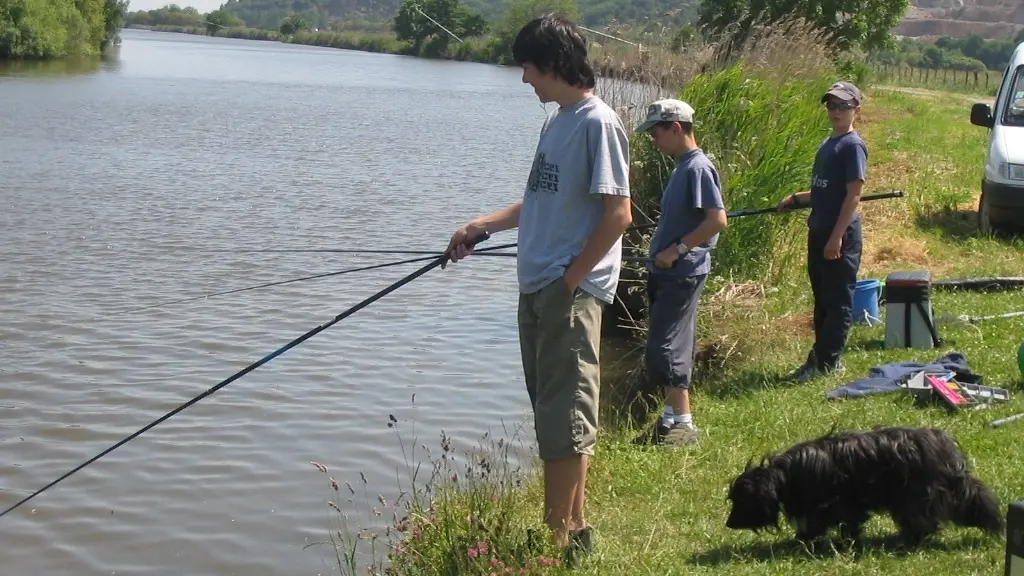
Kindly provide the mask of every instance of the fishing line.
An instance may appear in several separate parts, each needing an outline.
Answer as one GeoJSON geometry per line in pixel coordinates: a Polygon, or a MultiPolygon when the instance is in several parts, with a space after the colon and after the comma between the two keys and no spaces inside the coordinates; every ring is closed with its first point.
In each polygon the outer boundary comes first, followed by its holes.
{"type": "MultiPolygon", "coordinates": [[[[443,254],[435,250],[373,249],[295,248],[273,248],[271,249],[198,249],[197,252],[222,253],[328,253],[351,254],[376,254],[427,255],[438,256],[443,254]]],[[[741,210],[726,213],[728,218],[734,218],[755,215],[774,213],[778,212],[778,206],[766,208],[741,210]]],[[[900,191],[882,193],[862,196],[861,201],[868,201],[903,197],[904,193],[900,191]]],[[[627,228],[626,232],[654,228],[658,223],[645,214],[643,216],[651,222],[644,224],[635,224],[627,228]]],[[[794,210],[809,208],[811,204],[798,204],[790,208],[794,210]]],[[[499,247],[492,247],[474,253],[479,254],[487,250],[495,250],[499,247]]],[[[514,247],[514,244],[505,247],[514,247]]]]}
{"type": "MultiPolygon", "coordinates": [[[[209,250],[217,253],[223,251],[243,253],[254,252],[260,253],[289,252],[310,252],[366,254],[429,254],[429,256],[367,266],[279,281],[203,295],[134,308],[105,315],[105,317],[114,316],[220,296],[239,293],[246,291],[304,281],[424,261],[441,256],[443,253],[435,251],[385,250],[355,249],[249,249],[227,250],[209,250]]],[[[727,217],[731,218],[779,212],[777,207],[735,211],[727,213],[727,217]]],[[[901,197],[905,194],[901,191],[862,196],[861,201],[867,201],[901,197]]],[[[474,254],[483,255],[490,251],[506,248],[517,247],[517,242],[483,249],[474,254]]],[[[653,221],[649,223],[630,226],[627,231],[655,228],[657,223],[653,221]]],[[[647,262],[650,258],[638,257],[624,257],[625,261],[647,262]]],[[[797,204],[792,209],[809,208],[809,204],[797,204]]]]}
{"type": "MultiPolygon", "coordinates": [[[[309,331],[255,362],[171,411],[68,472],[0,513],[0,517],[5,515],[94,462],[161,423],[241,377],[252,371],[320,332],[360,310],[436,267],[446,264],[449,259],[447,255],[441,255],[419,269],[362,301],[336,316],[331,320],[309,331]]],[[[468,243],[470,247],[489,238],[489,234],[485,233],[468,243]]]]}
{"type": "MultiPolygon", "coordinates": [[[[108,314],[102,317],[108,317],[177,304],[252,290],[302,281],[342,275],[345,274],[431,260],[444,255],[440,252],[433,252],[431,256],[421,257],[355,268],[351,268],[338,271],[273,282],[192,297],[140,307],[108,314]]],[[[513,247],[516,244],[506,244],[483,249],[479,252],[485,254],[489,250],[495,250],[513,247]]]]}

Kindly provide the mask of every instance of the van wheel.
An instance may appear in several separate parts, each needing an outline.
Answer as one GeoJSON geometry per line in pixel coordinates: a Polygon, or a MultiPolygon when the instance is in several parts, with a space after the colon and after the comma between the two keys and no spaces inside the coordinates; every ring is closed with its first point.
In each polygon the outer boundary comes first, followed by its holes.
{"type": "Polygon", "coordinates": [[[978,227],[981,234],[987,236],[993,232],[989,205],[986,201],[985,194],[983,190],[979,201],[978,218],[978,227]]]}

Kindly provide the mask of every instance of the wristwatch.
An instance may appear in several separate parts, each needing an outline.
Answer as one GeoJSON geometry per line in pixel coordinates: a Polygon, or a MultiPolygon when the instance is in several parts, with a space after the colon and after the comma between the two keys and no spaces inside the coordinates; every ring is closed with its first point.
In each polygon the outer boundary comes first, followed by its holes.
{"type": "Polygon", "coordinates": [[[678,251],[680,255],[686,254],[690,249],[690,248],[680,241],[677,246],[678,251]]]}

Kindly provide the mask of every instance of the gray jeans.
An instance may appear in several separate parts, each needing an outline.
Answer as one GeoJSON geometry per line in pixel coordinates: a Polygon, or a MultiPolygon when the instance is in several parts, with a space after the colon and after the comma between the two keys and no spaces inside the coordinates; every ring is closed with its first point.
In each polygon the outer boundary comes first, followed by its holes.
{"type": "Polygon", "coordinates": [[[695,352],[698,304],[706,281],[707,275],[680,277],[648,273],[647,286],[649,301],[649,330],[645,358],[646,369],[653,385],[666,387],[687,389],[691,386],[692,369],[695,352]]]}

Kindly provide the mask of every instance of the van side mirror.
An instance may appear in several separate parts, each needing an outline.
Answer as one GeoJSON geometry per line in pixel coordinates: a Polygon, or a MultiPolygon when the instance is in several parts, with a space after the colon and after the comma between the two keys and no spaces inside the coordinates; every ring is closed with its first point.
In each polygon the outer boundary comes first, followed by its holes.
{"type": "Polygon", "coordinates": [[[994,119],[992,115],[991,107],[985,103],[975,103],[972,107],[970,117],[970,122],[974,125],[988,128],[992,128],[994,125],[994,119]]]}

